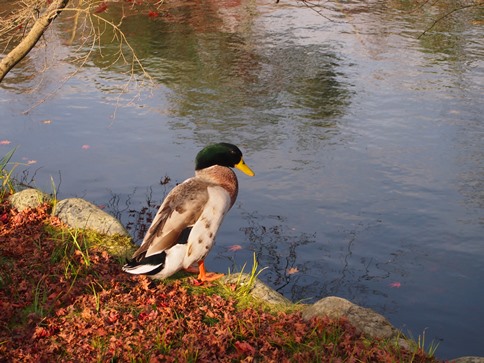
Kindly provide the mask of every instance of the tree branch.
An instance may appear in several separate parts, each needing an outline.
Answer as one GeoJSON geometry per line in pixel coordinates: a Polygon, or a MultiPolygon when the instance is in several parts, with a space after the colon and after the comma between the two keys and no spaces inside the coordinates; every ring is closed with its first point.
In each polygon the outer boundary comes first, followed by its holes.
{"type": "Polygon", "coordinates": [[[482,3],[478,3],[476,4],[464,5],[458,8],[455,8],[449,11],[443,15],[441,16],[432,23],[431,26],[424,30],[417,38],[418,39],[422,38],[425,35],[434,28],[437,24],[438,23],[444,19],[450,16],[454,13],[465,9],[480,6],[482,6],[482,3]]]}
{"type": "Polygon", "coordinates": [[[0,61],[0,84],[7,73],[29,53],[38,41],[50,24],[62,11],[68,5],[68,0],[53,0],[49,6],[42,15],[38,18],[25,38],[11,51],[0,61]]]}

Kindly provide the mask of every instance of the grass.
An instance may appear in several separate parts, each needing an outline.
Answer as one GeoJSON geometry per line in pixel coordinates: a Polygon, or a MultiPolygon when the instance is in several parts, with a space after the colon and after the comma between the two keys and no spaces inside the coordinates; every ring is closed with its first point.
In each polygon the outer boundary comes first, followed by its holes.
{"type": "Polygon", "coordinates": [[[415,341],[410,332],[409,335],[411,338],[409,341],[411,345],[413,345],[412,350],[415,351],[419,351],[419,350],[427,352],[427,354],[431,356],[435,356],[437,350],[439,345],[439,342],[432,341],[426,345],[425,329],[420,336],[420,333],[415,341]]]}
{"type": "Polygon", "coordinates": [[[35,287],[34,297],[34,301],[33,302],[30,310],[35,314],[41,317],[44,317],[45,315],[44,307],[47,300],[47,297],[44,285],[44,278],[41,278],[35,287]]]}
{"type": "Polygon", "coordinates": [[[15,191],[12,176],[12,174],[16,166],[15,164],[8,172],[7,166],[15,152],[16,148],[14,148],[5,155],[0,161],[0,183],[1,181],[0,190],[0,201],[6,196],[14,192],[15,191]]]}
{"type": "MultiPolygon", "coordinates": [[[[250,297],[250,293],[254,287],[258,277],[262,271],[267,268],[259,269],[258,262],[255,253],[253,255],[253,262],[251,270],[247,278],[244,272],[246,265],[245,263],[241,270],[236,279],[235,284],[235,289],[231,288],[230,286],[224,285],[224,288],[234,292],[235,296],[238,300],[242,300],[246,299],[250,297]]],[[[229,279],[231,274],[229,269],[229,279]]]]}

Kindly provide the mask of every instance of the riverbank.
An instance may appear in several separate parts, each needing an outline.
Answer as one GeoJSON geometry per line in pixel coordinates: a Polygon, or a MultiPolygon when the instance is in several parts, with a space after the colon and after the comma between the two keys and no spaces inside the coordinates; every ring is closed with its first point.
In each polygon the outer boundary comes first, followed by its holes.
{"type": "Polygon", "coordinates": [[[292,303],[256,279],[256,269],[249,275],[233,274],[212,285],[198,286],[192,276],[180,274],[166,281],[153,281],[144,277],[135,277],[122,273],[120,267],[124,259],[133,250],[128,237],[122,233],[92,232],[92,225],[100,220],[112,226],[114,222],[95,206],[84,218],[80,217],[90,203],[80,200],[75,208],[73,202],[51,201],[43,193],[28,191],[23,196],[2,201],[0,205],[0,299],[2,314],[0,321],[0,356],[2,361],[127,361],[131,360],[144,361],[293,361],[300,362],[319,361],[440,362],[421,348],[433,347],[426,342],[408,340],[381,315],[340,298],[328,297],[310,306],[292,303]],[[79,222],[88,229],[67,225],[79,222]],[[64,204],[72,206],[62,212],[64,204]]]}

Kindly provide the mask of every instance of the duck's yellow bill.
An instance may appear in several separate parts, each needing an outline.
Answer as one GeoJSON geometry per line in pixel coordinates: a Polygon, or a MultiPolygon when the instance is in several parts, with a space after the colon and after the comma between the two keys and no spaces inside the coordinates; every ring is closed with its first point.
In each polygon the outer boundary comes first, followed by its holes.
{"type": "Polygon", "coordinates": [[[235,165],[235,169],[236,168],[240,170],[249,176],[254,176],[255,174],[245,163],[243,159],[244,158],[242,158],[239,163],[235,165]]]}

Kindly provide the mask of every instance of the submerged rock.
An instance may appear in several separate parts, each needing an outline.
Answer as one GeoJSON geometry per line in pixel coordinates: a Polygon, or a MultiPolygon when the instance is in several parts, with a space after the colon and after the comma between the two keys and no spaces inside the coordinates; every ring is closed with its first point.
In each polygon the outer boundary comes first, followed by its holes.
{"type": "Polygon", "coordinates": [[[12,206],[19,211],[22,211],[29,208],[36,208],[43,204],[43,203],[51,200],[50,196],[36,189],[25,189],[14,194],[8,197],[8,199],[12,206]]]}
{"type": "Polygon", "coordinates": [[[109,235],[114,235],[129,236],[129,234],[120,222],[115,218],[90,202],[80,198],[69,198],[58,202],[55,207],[54,215],[56,215],[59,219],[73,228],[88,229],[93,230],[99,233],[109,235]]]}

